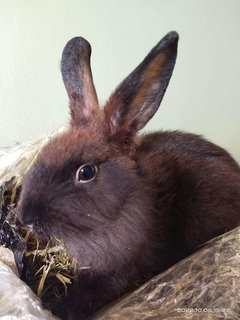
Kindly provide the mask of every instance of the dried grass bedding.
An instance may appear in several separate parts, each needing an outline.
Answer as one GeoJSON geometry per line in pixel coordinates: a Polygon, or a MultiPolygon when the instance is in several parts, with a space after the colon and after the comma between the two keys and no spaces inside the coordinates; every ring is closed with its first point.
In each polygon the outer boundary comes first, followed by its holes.
{"type": "MultiPolygon", "coordinates": [[[[0,257],[0,317],[17,315],[17,319],[47,319],[54,319],[49,314],[45,312],[35,295],[29,290],[28,285],[41,300],[45,308],[54,309],[67,292],[69,286],[74,284],[76,265],[69,257],[68,253],[58,238],[48,242],[38,239],[28,231],[20,224],[16,215],[16,207],[21,189],[22,179],[26,171],[30,168],[42,146],[47,142],[49,138],[44,138],[29,146],[18,146],[13,149],[1,149],[0,154],[0,196],[1,200],[0,221],[0,242],[2,246],[0,257]],[[10,260],[11,268],[8,268],[9,263],[6,258],[9,254],[4,247],[12,248],[22,278],[26,283],[21,282],[16,276],[13,256],[10,260]],[[15,280],[16,287],[9,286],[15,280]]],[[[153,278],[137,290],[122,299],[93,318],[97,320],[153,319],[240,319],[240,227],[209,242],[195,254],[180,262],[163,273],[153,278]]]]}

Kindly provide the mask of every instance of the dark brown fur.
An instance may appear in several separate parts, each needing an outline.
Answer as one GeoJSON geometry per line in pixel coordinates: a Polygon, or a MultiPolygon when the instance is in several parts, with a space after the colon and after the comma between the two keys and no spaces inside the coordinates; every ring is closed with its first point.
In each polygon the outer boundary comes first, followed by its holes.
{"type": "Polygon", "coordinates": [[[70,252],[77,260],[79,271],[79,286],[71,288],[69,298],[63,306],[54,312],[64,319],[83,319],[194,251],[202,244],[212,238],[239,225],[240,217],[240,168],[226,151],[196,135],[178,132],[160,132],[139,136],[135,135],[155,113],[163,97],[174,67],[177,49],[177,34],[173,32],[165,37],[149,54],[144,60],[115,91],[102,111],[98,108],[95,90],[91,80],[91,72],[88,64],[90,53],[89,45],[83,38],[75,38],[68,43],[63,54],[63,78],[70,98],[71,120],[71,127],[48,143],[39,156],[35,164],[24,180],[19,209],[20,216],[25,224],[33,224],[35,231],[45,236],[53,235],[63,240],[70,252]],[[75,175],[78,168],[85,163],[95,163],[98,167],[98,173],[92,181],[75,184],[75,175]]]}

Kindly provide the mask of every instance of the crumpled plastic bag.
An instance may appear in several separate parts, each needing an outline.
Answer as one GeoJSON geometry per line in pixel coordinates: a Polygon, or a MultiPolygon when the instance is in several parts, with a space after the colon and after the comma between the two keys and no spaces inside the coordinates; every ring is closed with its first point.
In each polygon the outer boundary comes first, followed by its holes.
{"type": "Polygon", "coordinates": [[[0,248],[0,319],[3,320],[51,320],[58,319],[53,316],[48,311],[43,309],[40,301],[27,285],[21,280],[19,278],[18,272],[15,263],[13,253],[8,249],[2,246],[0,248]]]}

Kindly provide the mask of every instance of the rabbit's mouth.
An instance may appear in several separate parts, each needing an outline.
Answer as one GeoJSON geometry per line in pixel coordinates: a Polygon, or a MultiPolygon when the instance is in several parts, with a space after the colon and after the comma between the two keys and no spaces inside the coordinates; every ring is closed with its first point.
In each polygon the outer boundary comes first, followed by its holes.
{"type": "Polygon", "coordinates": [[[47,226],[41,222],[39,221],[35,221],[34,223],[30,224],[26,224],[25,226],[32,234],[36,235],[36,237],[41,239],[44,240],[50,241],[53,237],[50,232],[47,226]]]}
{"type": "Polygon", "coordinates": [[[50,240],[52,237],[49,229],[48,226],[39,219],[36,218],[32,220],[31,221],[26,218],[27,216],[28,215],[24,213],[20,204],[18,207],[18,215],[21,225],[23,225],[29,232],[33,234],[37,237],[41,239],[50,240]]]}

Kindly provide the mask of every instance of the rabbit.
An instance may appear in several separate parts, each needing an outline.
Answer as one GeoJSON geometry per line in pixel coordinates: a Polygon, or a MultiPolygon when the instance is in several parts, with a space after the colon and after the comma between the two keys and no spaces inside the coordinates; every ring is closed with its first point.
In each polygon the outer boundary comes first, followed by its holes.
{"type": "Polygon", "coordinates": [[[238,226],[240,219],[240,167],[227,151],[198,135],[176,131],[161,131],[142,134],[137,134],[153,116],[159,107],[174,69],[177,54],[178,34],[173,31],[165,36],[150,52],[134,71],[117,87],[103,108],[99,107],[98,99],[93,82],[90,64],[91,46],[84,38],[78,37],[74,38],[67,43],[62,53],[61,68],[63,79],[70,102],[70,126],[66,131],[51,139],[39,154],[36,161],[24,178],[18,210],[21,221],[27,225],[31,225],[35,232],[45,238],[53,236],[63,241],[71,256],[75,258],[78,266],[78,285],[70,287],[69,295],[62,307],[54,312],[63,319],[84,319],[165,269],[197,250],[205,242],[238,226]]]}

